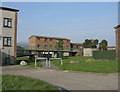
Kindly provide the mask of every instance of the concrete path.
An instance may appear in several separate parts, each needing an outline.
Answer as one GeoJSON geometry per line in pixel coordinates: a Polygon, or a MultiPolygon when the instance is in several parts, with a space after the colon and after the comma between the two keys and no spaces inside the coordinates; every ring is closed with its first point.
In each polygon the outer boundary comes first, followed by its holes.
{"type": "Polygon", "coordinates": [[[54,85],[56,85],[64,88],[68,90],[117,90],[118,88],[118,75],[117,73],[109,74],[99,74],[93,73],[77,72],[60,71],[59,71],[47,69],[37,69],[31,68],[27,66],[22,66],[17,65],[13,66],[6,66],[2,68],[2,73],[5,74],[9,74],[20,75],[27,76],[39,79],[45,81],[54,85]]]}
{"type": "Polygon", "coordinates": [[[45,69],[58,70],[60,69],[58,68],[51,63],[50,62],[50,67],[48,66],[46,66],[46,61],[45,60],[41,60],[40,63],[42,64],[42,68],[45,69]]]}

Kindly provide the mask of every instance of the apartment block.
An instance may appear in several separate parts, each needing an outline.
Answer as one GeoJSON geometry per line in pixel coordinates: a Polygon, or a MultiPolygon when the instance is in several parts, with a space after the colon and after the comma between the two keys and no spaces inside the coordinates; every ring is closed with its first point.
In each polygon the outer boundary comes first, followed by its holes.
{"type": "Polygon", "coordinates": [[[8,8],[4,7],[0,7],[0,65],[3,65],[7,63],[12,63],[16,62],[17,52],[17,14],[19,10],[15,9],[8,8]]]}
{"type": "Polygon", "coordinates": [[[83,43],[71,43],[71,48],[78,49],[79,48],[83,48],[83,43]]]}
{"type": "Polygon", "coordinates": [[[57,41],[58,42],[60,39],[63,43],[62,46],[63,50],[69,50],[70,48],[70,40],[65,38],[53,37],[38,36],[37,36],[33,35],[29,38],[29,49],[43,50],[43,51],[45,50],[49,50],[56,51],[58,47],[57,41]]]}

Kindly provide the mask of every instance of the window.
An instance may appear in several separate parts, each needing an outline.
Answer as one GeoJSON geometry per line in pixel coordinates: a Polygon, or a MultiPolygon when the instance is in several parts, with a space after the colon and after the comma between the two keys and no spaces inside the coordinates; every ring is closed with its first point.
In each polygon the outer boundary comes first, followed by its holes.
{"type": "Polygon", "coordinates": [[[36,38],[39,40],[40,40],[40,37],[36,38]]]}
{"type": "Polygon", "coordinates": [[[40,48],[40,45],[38,45],[38,48],[40,48]]]}
{"type": "Polygon", "coordinates": [[[45,42],[47,42],[47,39],[45,39],[45,42]]]}
{"type": "Polygon", "coordinates": [[[45,45],[45,48],[47,48],[47,45],[45,45]]]}
{"type": "Polygon", "coordinates": [[[57,48],[58,48],[58,46],[54,47],[57,48]]]}
{"type": "Polygon", "coordinates": [[[11,28],[12,26],[12,19],[8,18],[4,18],[4,27],[8,27],[11,28]]]}
{"type": "Polygon", "coordinates": [[[52,45],[49,47],[52,48],[52,45]]]}
{"type": "Polygon", "coordinates": [[[49,40],[52,41],[52,39],[49,40]]]}
{"type": "Polygon", "coordinates": [[[69,41],[67,39],[67,45],[69,41]]]}
{"type": "Polygon", "coordinates": [[[3,37],[3,46],[11,46],[11,37],[3,37]]]}
{"type": "Polygon", "coordinates": [[[56,42],[59,42],[59,40],[56,40],[56,42]]]}
{"type": "Polygon", "coordinates": [[[73,48],[73,46],[70,47],[73,48]]]}

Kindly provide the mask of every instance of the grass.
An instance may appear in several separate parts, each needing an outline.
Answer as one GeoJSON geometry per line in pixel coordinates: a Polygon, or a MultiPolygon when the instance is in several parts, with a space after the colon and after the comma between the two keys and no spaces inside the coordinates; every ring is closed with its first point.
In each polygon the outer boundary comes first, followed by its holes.
{"type": "Polygon", "coordinates": [[[2,88],[3,92],[5,90],[55,90],[57,92],[57,90],[54,86],[43,81],[41,81],[38,79],[34,79],[30,77],[19,76],[9,75],[2,75],[2,88]]]}
{"type": "Polygon", "coordinates": [[[42,64],[38,61],[40,60],[37,60],[37,65],[35,67],[35,59],[30,59],[27,57],[17,57],[17,62],[19,65],[22,60],[23,60],[27,62],[29,64],[27,65],[31,67],[38,68],[36,67],[42,68],[42,64]]]}
{"type": "Polygon", "coordinates": [[[60,69],[62,70],[66,70],[79,71],[88,72],[103,73],[113,73],[118,72],[118,61],[114,60],[110,60],[106,61],[107,60],[100,61],[94,60],[96,61],[88,62],[84,62],[88,59],[92,59],[92,57],[88,57],[80,56],[78,57],[63,57],[63,63],[62,67],[60,64],[60,60],[56,60],[52,61],[51,62],[60,69]],[[81,63],[76,63],[70,64],[70,61],[81,61],[81,63]]]}

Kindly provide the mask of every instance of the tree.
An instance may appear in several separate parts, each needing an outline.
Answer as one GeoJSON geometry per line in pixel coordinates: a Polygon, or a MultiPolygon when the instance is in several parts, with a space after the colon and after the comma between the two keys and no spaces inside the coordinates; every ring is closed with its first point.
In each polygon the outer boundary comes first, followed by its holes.
{"type": "Polygon", "coordinates": [[[94,40],[90,39],[86,39],[84,43],[83,42],[83,47],[86,48],[97,48],[98,42],[98,40],[96,39],[94,40]]]}
{"type": "Polygon", "coordinates": [[[107,50],[108,43],[105,39],[100,42],[102,43],[99,43],[99,49],[102,50],[107,50]]]}
{"type": "Polygon", "coordinates": [[[62,58],[63,45],[62,47],[63,43],[63,40],[59,40],[55,43],[57,43],[57,50],[60,51],[61,56],[62,58]]]}
{"type": "Polygon", "coordinates": [[[98,42],[99,42],[98,39],[94,39],[96,40],[93,40],[92,44],[92,48],[97,48],[98,42]]]}
{"type": "Polygon", "coordinates": [[[88,39],[87,38],[83,44],[83,47],[86,48],[92,48],[92,41],[88,39]]]}

